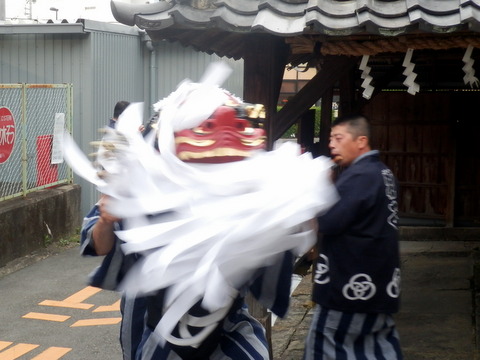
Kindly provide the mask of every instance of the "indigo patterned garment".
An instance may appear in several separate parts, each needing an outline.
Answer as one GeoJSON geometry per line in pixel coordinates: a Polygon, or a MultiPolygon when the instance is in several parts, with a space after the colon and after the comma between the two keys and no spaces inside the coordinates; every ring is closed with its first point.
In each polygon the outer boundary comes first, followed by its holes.
{"type": "MultiPolygon", "coordinates": [[[[244,359],[269,360],[269,351],[264,328],[257,320],[250,315],[242,296],[235,301],[225,318],[219,323],[218,328],[213,335],[206,339],[208,346],[207,353],[196,354],[188,349],[183,350],[159,338],[154,332],[154,326],[149,326],[149,321],[154,315],[147,310],[152,308],[152,301],[156,302],[156,307],[162,309],[161,296],[141,297],[122,295],[121,307],[122,319],[120,337],[124,360],[178,360],[182,359],[225,360],[240,360],[244,359]]],[[[252,283],[245,284],[242,294],[248,289],[258,301],[282,318],[288,311],[291,280],[294,258],[290,252],[284,252],[273,265],[259,269],[252,279],[252,283]]],[[[134,254],[125,255],[122,251],[118,238],[114,247],[104,258],[102,262],[90,275],[90,285],[109,290],[117,290],[124,276],[141,256],[134,254]]],[[[99,218],[98,206],[94,206],[84,219],[81,234],[81,254],[85,256],[96,256],[93,245],[92,229],[99,218]]],[[[115,226],[118,231],[122,228],[121,222],[115,226]]]]}
{"type": "Polygon", "coordinates": [[[346,313],[329,309],[316,305],[309,333],[306,342],[304,360],[348,360],[365,359],[388,360],[401,360],[403,357],[400,346],[399,337],[392,315],[384,314],[346,313]]]}
{"type": "Polygon", "coordinates": [[[394,313],[398,311],[400,292],[400,267],[399,244],[397,225],[398,216],[397,191],[396,181],[391,171],[380,161],[378,152],[372,151],[345,169],[338,178],[336,186],[341,199],[328,211],[318,218],[319,228],[322,238],[314,276],[314,289],[313,300],[324,307],[345,312],[378,313],[394,313]]]}
{"type": "Polygon", "coordinates": [[[400,261],[397,223],[398,219],[397,184],[392,172],[380,161],[378,151],[371,151],[354,160],[356,161],[341,172],[336,182],[336,186],[341,199],[325,214],[318,218],[319,230],[322,236],[319,246],[319,254],[314,271],[314,281],[313,300],[317,303],[305,346],[304,360],[346,360],[353,359],[402,360],[402,354],[398,335],[392,314],[398,311],[400,292],[400,261]]]}

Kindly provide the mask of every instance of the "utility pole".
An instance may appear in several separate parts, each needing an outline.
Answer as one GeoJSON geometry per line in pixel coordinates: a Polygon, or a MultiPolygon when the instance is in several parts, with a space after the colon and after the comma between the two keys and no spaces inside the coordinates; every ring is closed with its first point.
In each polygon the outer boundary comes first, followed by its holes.
{"type": "Polygon", "coordinates": [[[5,4],[5,0],[0,0],[0,21],[5,20],[6,20],[6,15],[5,4]]]}
{"type": "Polygon", "coordinates": [[[32,20],[33,18],[33,4],[36,3],[36,0],[26,0],[25,6],[24,8],[24,12],[27,19],[32,20]]]}
{"type": "Polygon", "coordinates": [[[33,0],[26,0],[25,6],[24,9],[24,13],[27,19],[31,20],[32,18],[32,4],[33,0]]]}

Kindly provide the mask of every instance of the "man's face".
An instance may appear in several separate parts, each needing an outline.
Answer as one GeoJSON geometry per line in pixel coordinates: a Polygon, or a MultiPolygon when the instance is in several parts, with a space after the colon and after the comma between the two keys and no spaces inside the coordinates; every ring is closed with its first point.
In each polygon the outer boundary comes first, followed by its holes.
{"type": "Polygon", "coordinates": [[[354,139],[351,133],[347,131],[349,127],[346,125],[337,125],[332,128],[330,136],[329,146],[332,158],[334,162],[342,166],[347,166],[351,164],[362,152],[362,138],[366,138],[364,136],[360,136],[354,139]]]}

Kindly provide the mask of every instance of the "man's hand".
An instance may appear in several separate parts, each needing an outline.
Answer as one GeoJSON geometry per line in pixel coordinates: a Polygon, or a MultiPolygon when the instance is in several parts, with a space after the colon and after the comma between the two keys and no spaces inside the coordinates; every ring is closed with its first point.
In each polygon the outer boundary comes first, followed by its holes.
{"type": "Polygon", "coordinates": [[[114,228],[115,223],[121,220],[120,218],[114,216],[107,211],[107,206],[109,197],[103,194],[100,199],[98,204],[100,215],[99,219],[95,225],[94,225],[92,234],[95,250],[98,255],[106,255],[113,247],[115,239],[114,228]]]}
{"type": "Polygon", "coordinates": [[[108,207],[109,196],[105,195],[102,195],[99,201],[99,204],[100,220],[107,224],[112,224],[121,220],[120,218],[116,217],[109,213],[107,209],[108,207]]]}

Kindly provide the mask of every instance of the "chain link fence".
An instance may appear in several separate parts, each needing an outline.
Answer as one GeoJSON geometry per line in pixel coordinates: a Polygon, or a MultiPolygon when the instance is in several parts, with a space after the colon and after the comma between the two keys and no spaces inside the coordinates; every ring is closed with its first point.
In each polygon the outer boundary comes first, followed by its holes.
{"type": "Polygon", "coordinates": [[[0,201],[23,195],[41,189],[67,183],[72,183],[73,175],[69,167],[63,160],[63,155],[61,151],[61,143],[64,129],[70,130],[72,119],[72,84],[0,84],[0,201]]]}

